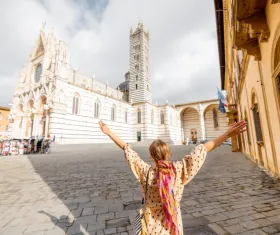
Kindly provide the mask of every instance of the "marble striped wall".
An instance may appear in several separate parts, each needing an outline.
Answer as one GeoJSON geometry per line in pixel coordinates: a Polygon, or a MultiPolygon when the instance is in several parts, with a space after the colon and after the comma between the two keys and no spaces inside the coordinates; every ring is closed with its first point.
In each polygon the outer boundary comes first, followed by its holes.
{"type": "Polygon", "coordinates": [[[217,137],[224,133],[227,128],[228,127],[226,114],[221,113],[218,109],[218,105],[211,105],[206,108],[204,113],[205,123],[206,135],[206,139],[209,140],[217,137]],[[218,122],[218,126],[216,129],[214,126],[213,113],[213,109],[214,107],[217,111],[218,122]]]}

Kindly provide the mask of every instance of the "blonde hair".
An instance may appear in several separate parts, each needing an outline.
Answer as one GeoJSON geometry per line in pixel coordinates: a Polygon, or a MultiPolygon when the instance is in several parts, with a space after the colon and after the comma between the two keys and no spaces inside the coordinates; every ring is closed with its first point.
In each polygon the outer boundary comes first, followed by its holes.
{"type": "Polygon", "coordinates": [[[151,157],[155,162],[156,163],[161,160],[168,160],[171,155],[171,150],[167,143],[161,140],[156,140],[154,141],[153,141],[149,148],[150,155],[151,157]]]}

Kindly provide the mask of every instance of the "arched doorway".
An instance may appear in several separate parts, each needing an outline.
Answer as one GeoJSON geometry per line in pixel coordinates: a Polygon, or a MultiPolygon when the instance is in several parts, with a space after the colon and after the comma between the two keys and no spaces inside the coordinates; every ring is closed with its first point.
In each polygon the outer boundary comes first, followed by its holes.
{"type": "Polygon", "coordinates": [[[196,142],[201,140],[201,132],[199,115],[198,111],[195,109],[190,107],[185,109],[181,112],[182,132],[183,143],[191,142],[196,143],[196,142]]]}
{"type": "Polygon", "coordinates": [[[191,129],[191,141],[195,143],[197,142],[197,129],[191,129]]]}
{"type": "Polygon", "coordinates": [[[257,142],[258,155],[259,159],[258,160],[261,165],[265,165],[264,164],[262,153],[263,139],[262,126],[260,117],[260,113],[258,101],[255,93],[253,93],[252,96],[252,107],[251,107],[253,119],[255,132],[256,144],[257,142]]]}

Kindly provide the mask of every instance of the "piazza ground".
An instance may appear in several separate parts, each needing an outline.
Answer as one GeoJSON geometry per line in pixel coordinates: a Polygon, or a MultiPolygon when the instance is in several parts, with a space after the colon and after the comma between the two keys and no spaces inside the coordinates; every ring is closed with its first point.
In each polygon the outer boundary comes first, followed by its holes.
{"type": "MultiPolygon", "coordinates": [[[[141,199],[140,186],[128,168],[124,159],[123,152],[114,145],[99,145],[55,146],[52,153],[48,155],[36,155],[0,157],[0,235],[14,235],[27,234],[31,235],[114,234],[133,234],[133,223],[136,211],[140,204],[141,199]]],[[[261,171],[256,165],[240,153],[232,153],[229,146],[221,146],[214,151],[208,154],[205,164],[193,181],[185,187],[181,204],[185,234],[280,234],[280,185],[261,171]]],[[[181,146],[172,146],[173,160],[178,160],[191,151],[191,147],[181,146]]],[[[135,146],[134,150],[145,160],[149,162],[147,146],[135,146]]]]}

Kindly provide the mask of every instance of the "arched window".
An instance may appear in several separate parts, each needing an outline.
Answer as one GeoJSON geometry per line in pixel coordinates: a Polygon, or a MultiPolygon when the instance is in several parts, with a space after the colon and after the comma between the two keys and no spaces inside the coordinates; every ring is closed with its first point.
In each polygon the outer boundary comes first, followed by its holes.
{"type": "Polygon", "coordinates": [[[99,118],[100,116],[100,104],[99,100],[96,100],[94,108],[94,118],[99,118]]]}
{"type": "Polygon", "coordinates": [[[245,119],[243,120],[245,120],[247,124],[246,128],[247,140],[249,144],[250,145],[251,145],[251,141],[249,129],[249,125],[247,116],[247,112],[245,110],[245,119]]]}
{"type": "Polygon", "coordinates": [[[63,90],[60,90],[58,95],[58,99],[59,103],[64,103],[64,94],[63,90]]]}
{"type": "Polygon", "coordinates": [[[114,104],[111,109],[111,120],[114,121],[115,121],[116,117],[116,108],[114,104]]]}
{"type": "Polygon", "coordinates": [[[138,109],[137,114],[137,123],[141,123],[141,111],[142,110],[138,109]]]}
{"type": "Polygon", "coordinates": [[[214,128],[217,128],[219,126],[218,121],[218,117],[216,108],[213,108],[212,113],[213,111],[213,118],[214,128]]]}
{"type": "Polygon", "coordinates": [[[80,98],[79,94],[75,94],[74,98],[73,96],[72,112],[74,114],[79,114],[80,110],[80,98]]]}
{"type": "Polygon", "coordinates": [[[280,37],[279,37],[277,42],[276,45],[274,55],[274,69],[275,71],[280,63],[280,37]]]}
{"type": "Polygon", "coordinates": [[[280,107],[280,37],[279,37],[275,47],[274,56],[274,65],[273,70],[274,68],[273,74],[277,75],[274,77],[275,81],[276,94],[277,98],[276,99],[278,98],[278,104],[280,107]]]}
{"type": "Polygon", "coordinates": [[[152,110],[151,113],[151,124],[154,124],[154,110],[152,110]]]}
{"type": "Polygon", "coordinates": [[[255,127],[256,135],[257,142],[262,142],[263,140],[261,124],[260,119],[258,104],[256,101],[256,98],[254,93],[253,96],[253,103],[252,101],[253,105],[252,108],[254,123],[255,127]]]}
{"type": "Polygon", "coordinates": [[[164,118],[165,120],[164,113],[162,110],[161,113],[160,118],[162,126],[164,123],[165,125],[165,121],[164,118]]]}
{"type": "Polygon", "coordinates": [[[42,66],[43,65],[39,64],[36,69],[35,74],[35,82],[41,81],[40,80],[42,72],[42,66]]]}
{"type": "Polygon", "coordinates": [[[87,84],[86,80],[84,79],[82,82],[81,86],[84,88],[86,88],[87,84]]]}
{"type": "Polygon", "coordinates": [[[125,110],[125,123],[128,123],[128,112],[129,111],[125,110]]]}

